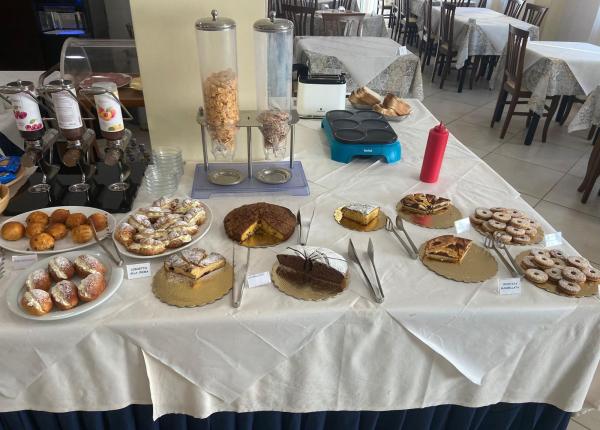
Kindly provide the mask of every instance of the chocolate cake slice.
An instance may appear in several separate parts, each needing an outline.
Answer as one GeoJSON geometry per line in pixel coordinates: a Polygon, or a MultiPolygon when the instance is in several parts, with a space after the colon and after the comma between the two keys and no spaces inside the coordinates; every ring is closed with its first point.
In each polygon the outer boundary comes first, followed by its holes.
{"type": "Polygon", "coordinates": [[[346,284],[345,280],[348,269],[348,265],[342,256],[326,248],[306,247],[302,247],[297,249],[289,249],[289,253],[277,255],[279,265],[277,269],[277,274],[284,279],[297,284],[305,284],[316,289],[336,291],[342,291],[346,284]]]}

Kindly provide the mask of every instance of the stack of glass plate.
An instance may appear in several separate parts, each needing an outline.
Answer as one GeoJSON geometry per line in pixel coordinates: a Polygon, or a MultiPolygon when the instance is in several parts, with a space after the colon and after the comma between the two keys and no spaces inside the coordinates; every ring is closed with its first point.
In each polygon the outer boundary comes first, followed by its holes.
{"type": "Polygon", "coordinates": [[[176,192],[180,178],[183,173],[183,162],[181,150],[177,148],[162,146],[154,149],[153,154],[153,164],[147,167],[144,177],[144,187],[151,195],[156,197],[172,195],[176,192]]]}

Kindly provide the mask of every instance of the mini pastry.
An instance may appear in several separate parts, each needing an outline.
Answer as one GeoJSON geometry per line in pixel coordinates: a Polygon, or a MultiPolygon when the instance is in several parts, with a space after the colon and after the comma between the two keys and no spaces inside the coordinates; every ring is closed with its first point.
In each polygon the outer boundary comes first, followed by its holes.
{"type": "Polygon", "coordinates": [[[75,268],[76,273],[82,278],[84,278],[93,273],[97,273],[105,275],[106,271],[106,267],[95,257],[91,255],[85,254],[77,257],[73,263],[75,268]]]}
{"type": "Polygon", "coordinates": [[[193,235],[197,233],[199,229],[200,228],[196,225],[191,225],[187,223],[184,221],[179,221],[170,227],[170,231],[178,231],[182,233],[193,235]]]}
{"type": "Polygon", "coordinates": [[[77,287],[72,281],[66,280],[59,282],[50,289],[50,294],[53,301],[57,308],[61,310],[68,310],[74,308],[79,302],[77,287]]]}
{"type": "Polygon", "coordinates": [[[157,207],[159,207],[163,209],[171,210],[173,199],[163,196],[157,200],[152,203],[152,206],[157,207]]]}
{"type": "Polygon", "coordinates": [[[55,224],[50,224],[46,230],[46,232],[52,236],[55,240],[60,240],[67,236],[68,232],[67,228],[65,224],[57,223],[53,223],[55,224]]]}
{"type": "Polygon", "coordinates": [[[536,265],[542,269],[545,269],[550,268],[554,266],[554,262],[550,257],[542,255],[535,255],[534,258],[536,265]]]}
{"type": "Polygon", "coordinates": [[[102,213],[95,213],[91,215],[90,215],[88,219],[88,222],[92,224],[97,232],[101,231],[107,228],[108,224],[108,220],[106,214],[102,213]]]}
{"type": "Polygon", "coordinates": [[[469,218],[471,223],[474,225],[479,225],[483,224],[484,220],[477,217],[473,215],[472,214],[469,218]]]}
{"type": "Polygon", "coordinates": [[[42,223],[38,222],[33,222],[28,224],[26,228],[26,237],[31,238],[44,232],[47,224],[42,223]]]}
{"type": "Polygon", "coordinates": [[[166,248],[164,242],[158,241],[154,239],[145,239],[137,243],[131,243],[127,248],[130,252],[141,255],[150,256],[157,255],[165,252],[166,248]]]}
{"type": "Polygon", "coordinates": [[[52,280],[47,270],[45,269],[38,269],[31,272],[28,276],[25,283],[25,288],[28,290],[40,289],[41,290],[48,291],[52,285],[52,280]]]}
{"type": "Polygon", "coordinates": [[[156,230],[152,228],[147,228],[149,229],[144,229],[137,232],[134,236],[134,241],[139,242],[145,239],[153,239],[161,241],[165,241],[168,240],[168,235],[169,233],[167,229],[156,230]]]}
{"type": "Polygon", "coordinates": [[[589,261],[582,257],[574,256],[568,256],[566,260],[568,264],[569,265],[577,268],[581,270],[586,268],[590,266],[589,261]]]}
{"type": "Polygon", "coordinates": [[[556,258],[562,259],[562,260],[566,259],[566,255],[560,250],[556,249],[553,249],[549,251],[551,257],[556,258]]]}
{"type": "Polygon", "coordinates": [[[182,219],[190,224],[194,224],[199,225],[203,224],[206,218],[206,212],[203,207],[194,207],[187,211],[182,219]]]}
{"type": "Polygon", "coordinates": [[[49,221],[52,225],[52,223],[56,223],[65,224],[68,217],[70,215],[70,211],[66,209],[59,209],[61,208],[54,210],[51,214],[49,218],[49,221]]]}
{"type": "Polygon", "coordinates": [[[551,257],[554,263],[554,265],[553,267],[559,268],[561,269],[566,267],[565,261],[559,258],[553,258],[551,257]]]}
{"type": "Polygon", "coordinates": [[[77,287],[78,295],[80,300],[84,302],[89,302],[95,300],[104,291],[106,286],[105,280],[102,274],[94,273],[89,275],[81,281],[77,287]]]}
{"type": "Polygon", "coordinates": [[[50,250],[54,248],[55,242],[54,238],[50,235],[46,233],[42,233],[36,236],[35,236],[30,239],[30,248],[35,251],[43,251],[50,250]]]}
{"type": "Polygon", "coordinates": [[[512,218],[508,213],[502,212],[497,212],[492,215],[492,217],[493,219],[506,225],[511,219],[512,218]]]}
{"type": "Polygon", "coordinates": [[[142,214],[136,213],[138,214],[132,214],[128,219],[128,223],[137,229],[151,228],[152,224],[148,217],[142,214]]]}
{"type": "Polygon", "coordinates": [[[69,214],[64,224],[68,227],[66,228],[72,229],[79,226],[80,225],[87,224],[87,217],[82,213],[71,213],[73,214],[69,214]]]}
{"type": "Polygon", "coordinates": [[[27,216],[26,220],[27,224],[34,223],[41,223],[45,225],[49,224],[49,218],[47,214],[41,211],[34,211],[27,216]]]}
{"type": "MultiPolygon", "coordinates": [[[[167,214],[169,215],[164,215],[157,219],[153,226],[156,229],[167,229],[179,222],[183,220],[183,216],[178,214],[167,214]]],[[[187,225],[188,223],[184,221],[187,225]]]]}
{"type": "Polygon", "coordinates": [[[597,269],[590,266],[582,270],[583,273],[586,277],[588,282],[599,282],[600,280],[600,270],[597,269]]]}
{"type": "Polygon", "coordinates": [[[527,244],[531,242],[531,237],[527,235],[522,235],[524,236],[517,236],[513,237],[513,242],[523,245],[523,244],[527,244]]]}
{"type": "Polygon", "coordinates": [[[19,240],[24,237],[25,233],[25,228],[21,223],[12,221],[14,222],[8,222],[3,225],[1,231],[2,239],[10,241],[15,241],[19,240]]]}
{"type": "Polygon", "coordinates": [[[550,256],[549,252],[544,249],[531,249],[530,252],[531,255],[535,257],[535,256],[539,256],[550,257],[550,256]]]}
{"type": "Polygon", "coordinates": [[[506,231],[509,235],[514,236],[522,236],[526,234],[526,233],[525,229],[518,228],[510,225],[506,227],[506,231]]]}
{"type": "Polygon", "coordinates": [[[489,219],[491,220],[487,221],[488,225],[495,231],[500,231],[505,229],[506,228],[506,224],[503,222],[498,221],[495,219],[489,219]]]}
{"type": "Polygon", "coordinates": [[[415,193],[404,197],[401,201],[402,209],[405,210],[422,214],[436,214],[448,209],[451,203],[449,199],[431,194],[415,193]]]}
{"type": "Polygon", "coordinates": [[[70,279],[74,276],[75,272],[75,268],[72,262],[68,259],[62,256],[57,256],[50,260],[48,267],[48,271],[52,279],[57,282],[62,280],[66,280],[70,279]]]}
{"type": "Polygon", "coordinates": [[[562,278],[562,270],[558,268],[554,267],[546,269],[544,271],[548,276],[550,281],[554,283],[558,283],[562,278]]]}
{"type": "Polygon", "coordinates": [[[529,256],[523,257],[521,265],[526,269],[534,268],[534,269],[539,267],[535,264],[534,256],[529,256]]]}
{"type": "Polygon", "coordinates": [[[178,248],[192,241],[192,236],[188,234],[183,234],[177,231],[170,231],[165,246],[172,249],[174,248],[178,248]]]}
{"type": "Polygon", "coordinates": [[[562,277],[568,281],[573,282],[578,284],[582,284],[586,281],[586,277],[584,273],[579,269],[575,267],[566,267],[562,269],[562,277]]]}
{"type": "Polygon", "coordinates": [[[164,215],[169,212],[164,210],[161,207],[157,206],[152,206],[154,207],[142,208],[138,209],[138,213],[139,213],[146,216],[147,217],[152,221],[156,220],[164,215]]]}
{"type": "Polygon", "coordinates": [[[454,263],[461,263],[470,248],[472,244],[471,240],[450,235],[445,235],[429,240],[425,246],[425,257],[428,258],[440,261],[454,263]]]}
{"type": "Polygon", "coordinates": [[[125,246],[129,245],[133,242],[136,231],[134,227],[127,223],[123,222],[118,226],[116,230],[115,235],[116,240],[125,246]]]}
{"type": "Polygon", "coordinates": [[[374,205],[357,203],[353,203],[343,207],[341,210],[342,214],[342,217],[350,220],[357,223],[365,226],[374,220],[379,216],[380,208],[374,205]]]}
{"type": "Polygon", "coordinates": [[[493,214],[493,212],[488,209],[484,208],[476,208],[475,213],[476,217],[484,220],[488,220],[492,218],[493,214]]]}
{"type": "Polygon", "coordinates": [[[543,271],[539,269],[527,269],[525,272],[525,277],[530,281],[537,284],[542,284],[548,281],[549,278],[547,274],[543,271]]]}
{"type": "Polygon", "coordinates": [[[26,291],[23,295],[21,301],[21,307],[28,313],[35,316],[39,316],[44,315],[51,311],[53,307],[53,303],[49,293],[43,290],[35,289],[30,291],[26,291]]]}
{"type": "Polygon", "coordinates": [[[187,213],[190,209],[199,207],[201,202],[191,199],[188,198],[181,201],[172,209],[174,213],[183,214],[187,213]]]}
{"type": "Polygon", "coordinates": [[[82,224],[74,228],[71,233],[73,242],[78,243],[86,243],[93,239],[93,232],[92,227],[86,224],[82,224]]]}
{"type": "Polygon", "coordinates": [[[567,295],[573,296],[578,294],[581,290],[581,289],[580,285],[562,278],[558,283],[558,291],[559,291],[567,295]]]}

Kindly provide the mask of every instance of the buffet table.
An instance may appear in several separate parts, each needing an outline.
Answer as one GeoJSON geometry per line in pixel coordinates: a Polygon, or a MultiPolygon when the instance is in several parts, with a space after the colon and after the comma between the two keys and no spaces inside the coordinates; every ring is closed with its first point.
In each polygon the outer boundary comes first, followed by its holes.
{"type": "MultiPolygon", "coordinates": [[[[438,276],[408,256],[385,229],[368,234],[348,231],[333,221],[333,210],[350,201],[374,201],[391,217],[400,198],[410,192],[430,192],[450,198],[466,217],[478,206],[501,206],[518,208],[538,220],[546,232],[554,231],[497,173],[452,136],[449,141],[440,182],[428,186],[418,180],[428,130],[438,122],[418,100],[409,100],[414,112],[405,122],[393,124],[403,146],[403,161],[392,166],[370,158],[342,164],[329,160],[329,149],[319,121],[302,120],[296,129],[297,157],[303,164],[312,189],[310,197],[222,197],[206,200],[214,215],[213,226],[198,245],[231,259],[232,244],[223,231],[222,218],[240,204],[266,200],[309,214],[316,209],[307,244],[326,246],[345,256],[350,236],[362,253],[370,236],[375,244],[379,272],[387,300],[376,305],[356,266],[351,265],[349,288],[334,299],[318,302],[298,301],[269,285],[247,290],[241,309],[231,307],[231,295],[201,308],[182,309],[163,304],[151,294],[150,279],[126,280],[115,296],[97,309],[76,319],[44,323],[21,319],[6,310],[0,314],[0,358],[4,371],[0,373],[0,411],[116,411],[108,418],[90,413],[30,416],[28,412],[0,414],[0,428],[34,428],[35,422],[49,423],[39,428],[76,428],[77,423],[113,422],[116,428],[148,428],[150,407],[129,405],[152,405],[153,419],[172,413],[210,419],[202,424],[230,428],[305,428],[316,429],[379,428],[412,429],[430,428],[515,428],[566,429],[570,411],[580,411],[599,361],[600,305],[596,297],[573,299],[550,294],[524,281],[520,296],[502,296],[497,294],[498,278],[475,284],[457,283],[438,276]],[[502,405],[489,407],[500,402],[550,404],[502,405]],[[368,411],[325,414],[316,411],[368,411]],[[279,412],[312,412],[303,416],[279,412]],[[256,411],[280,411],[251,414],[232,414],[256,411]]],[[[269,271],[278,251],[296,244],[296,237],[276,248],[253,249],[248,274],[269,271]]],[[[442,233],[408,224],[410,233],[417,244],[442,233]]],[[[182,196],[190,191],[194,163],[188,162],[179,190],[182,196]]],[[[188,418],[171,414],[162,423],[169,428],[183,428],[188,418]]],[[[9,286],[18,273],[10,269],[0,284],[9,286]]],[[[147,205],[153,200],[141,191],[135,206],[147,205]]],[[[482,236],[473,230],[461,235],[482,243],[482,236]]],[[[152,260],[152,274],[161,268],[162,258],[152,260]]],[[[498,277],[510,277],[507,269],[499,264],[498,277]]],[[[0,303],[6,306],[6,287],[0,290],[0,303]]],[[[576,253],[566,242],[561,248],[569,254],[576,253]]]]}

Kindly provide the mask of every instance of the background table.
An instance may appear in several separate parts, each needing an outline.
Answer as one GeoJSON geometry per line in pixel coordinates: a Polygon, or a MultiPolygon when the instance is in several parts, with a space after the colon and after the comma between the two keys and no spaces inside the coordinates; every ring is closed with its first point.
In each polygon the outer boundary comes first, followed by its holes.
{"type": "MultiPolygon", "coordinates": [[[[58,412],[77,410],[114,410],[133,404],[153,404],[154,418],[176,412],[204,418],[218,412],[282,411],[286,412],[403,410],[449,404],[477,407],[499,403],[549,403],[565,411],[580,410],[599,360],[600,312],[598,298],[572,299],[551,295],[525,282],[519,297],[498,296],[496,278],[479,284],[458,284],[431,273],[419,262],[408,259],[395,239],[383,230],[366,235],[341,228],[333,219],[333,210],[348,201],[374,201],[392,216],[397,201],[407,193],[421,191],[447,196],[467,216],[476,206],[511,206],[528,212],[549,232],[554,230],[496,172],[451,136],[439,183],[421,184],[418,178],[428,131],[437,121],[418,100],[409,100],[414,112],[406,121],[393,125],[403,145],[403,161],[392,166],[373,159],[358,159],[349,164],[333,163],[319,121],[301,121],[297,127],[297,159],[302,160],[311,188],[310,197],[260,197],[309,214],[316,210],[308,241],[312,246],[322,244],[344,254],[350,236],[362,253],[370,236],[375,242],[378,268],[387,300],[377,306],[353,264],[349,289],[331,301],[308,303],[292,299],[270,286],[247,290],[242,308],[232,309],[229,297],[199,309],[178,309],[160,303],[151,293],[148,279],[126,281],[118,293],[100,308],[75,320],[44,324],[19,318],[6,311],[0,314],[0,361],[5,371],[0,374],[0,411],[39,410],[58,412]]],[[[200,246],[231,258],[231,245],[219,221],[228,211],[257,197],[222,197],[208,200],[216,221],[200,246]]],[[[269,271],[278,251],[295,244],[295,240],[275,248],[253,250],[249,273],[269,271]]],[[[407,226],[416,244],[446,232],[407,226]]],[[[188,163],[179,191],[189,193],[193,163],[188,163]]],[[[435,409],[439,419],[452,419],[455,410],[435,409]]],[[[523,412],[534,423],[542,413],[534,407],[523,412]]],[[[17,274],[9,269],[1,285],[8,286],[17,274]]],[[[552,423],[564,426],[564,416],[554,412],[552,423]]],[[[136,204],[147,205],[152,200],[142,192],[136,204]]],[[[464,235],[481,243],[481,235],[471,230],[464,235]]],[[[485,412],[475,412],[470,422],[479,422],[485,412]]],[[[156,273],[162,262],[153,260],[151,272],[156,273]]],[[[499,277],[510,276],[504,267],[499,267],[499,277]]],[[[391,416],[390,420],[403,420],[401,411],[391,416]]],[[[569,254],[576,252],[566,243],[562,248],[569,254]]],[[[5,288],[0,289],[0,303],[5,302],[5,288]]],[[[424,414],[421,422],[433,422],[424,414]]]]}
{"type": "MultiPolygon", "coordinates": [[[[363,24],[362,37],[389,37],[388,29],[382,15],[366,15],[363,20],[363,24]]],[[[314,25],[314,36],[323,36],[325,33],[323,17],[321,13],[317,13],[315,16],[314,25]]],[[[334,12],[326,12],[329,13],[336,13],[334,12]]]]}
{"type": "Polygon", "coordinates": [[[390,92],[402,97],[423,99],[422,77],[419,58],[407,50],[405,55],[400,55],[400,45],[392,39],[368,37],[297,37],[294,50],[296,62],[308,65],[312,73],[338,74],[342,72],[346,73],[347,91],[350,92],[361,86],[368,86],[372,89],[383,94],[390,92]]]}

